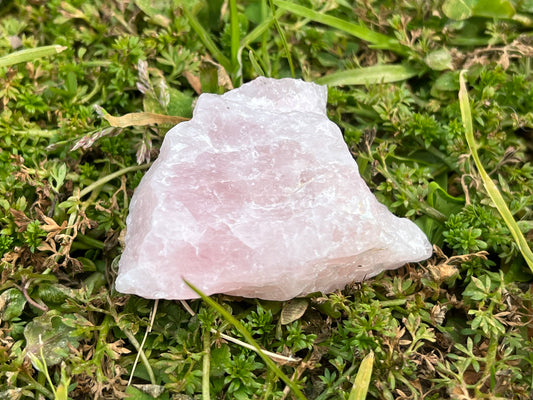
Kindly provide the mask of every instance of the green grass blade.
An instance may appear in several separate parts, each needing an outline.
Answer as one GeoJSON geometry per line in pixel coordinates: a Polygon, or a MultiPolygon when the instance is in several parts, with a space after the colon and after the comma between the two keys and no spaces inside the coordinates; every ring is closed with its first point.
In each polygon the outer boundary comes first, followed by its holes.
{"type": "MultiPolygon", "coordinates": [[[[272,72],[271,57],[269,53],[269,43],[272,36],[270,31],[267,31],[261,35],[261,41],[260,56],[264,69],[266,76],[270,77],[272,72]]],[[[260,0],[261,16],[262,20],[266,20],[269,16],[269,5],[267,4],[267,0],[260,0]]],[[[272,17],[278,20],[286,12],[281,9],[276,9],[276,14],[272,17]]]]}
{"type": "Polygon", "coordinates": [[[278,9],[273,16],[266,18],[241,40],[241,47],[243,48],[247,46],[258,38],[270,28],[272,24],[284,14],[284,10],[278,9]]]}
{"type": "Polygon", "coordinates": [[[372,44],[374,48],[390,50],[403,55],[407,54],[407,49],[403,46],[399,44],[397,40],[386,35],[374,31],[361,24],[356,24],[343,20],[339,18],[324,14],[308,8],[283,0],[274,0],[274,4],[280,8],[284,9],[294,14],[343,31],[353,36],[372,44]]]}
{"type": "Polygon", "coordinates": [[[366,399],[372,373],[374,358],[374,353],[370,352],[362,361],[355,379],[354,382],[352,391],[350,393],[348,400],[362,400],[366,399]]]}
{"type": "Polygon", "coordinates": [[[211,38],[209,34],[203,27],[193,14],[184,5],[183,9],[184,13],[193,29],[197,34],[202,42],[214,58],[228,71],[232,71],[232,65],[230,61],[218,48],[211,38]]]}
{"type": "Polygon", "coordinates": [[[57,45],[51,45],[49,46],[45,46],[34,48],[21,50],[7,55],[0,58],[0,67],[10,66],[16,64],[25,62],[29,62],[37,59],[43,57],[54,55],[60,53],[68,47],[57,45]]]}
{"type": "Polygon", "coordinates": [[[248,343],[254,347],[269,369],[288,385],[297,399],[306,400],[306,398],[302,392],[298,388],[281,370],[268,356],[263,353],[260,347],[245,327],[235,318],[219,304],[207,296],[192,284],[186,280],[183,281],[194,291],[211,307],[221,314],[226,321],[230,322],[241,333],[248,343]]]}
{"type": "Polygon", "coordinates": [[[417,70],[411,67],[402,65],[377,65],[375,66],[365,67],[357,69],[342,71],[330,74],[314,80],[319,84],[334,86],[343,85],[360,85],[395,82],[405,80],[415,76],[418,72],[417,70]]]}
{"type": "Polygon", "coordinates": [[[239,19],[236,0],[229,0],[230,16],[231,42],[231,58],[232,68],[231,72],[233,73],[238,66],[238,56],[240,44],[240,34],[239,19]]]}
{"type": "Polygon", "coordinates": [[[281,28],[278,20],[276,17],[276,11],[274,3],[270,0],[269,1],[272,12],[275,26],[282,41],[282,43],[286,53],[292,77],[295,78],[295,72],[291,54],[290,53],[287,41],[282,29],[281,28]]]}
{"type": "Polygon", "coordinates": [[[498,189],[493,181],[487,173],[484,168],[479,157],[474,137],[472,119],[468,93],[466,87],[464,75],[466,71],[463,70],[460,75],[460,82],[459,99],[462,118],[467,142],[476,166],[479,172],[485,187],[489,195],[505,222],[529,267],[533,272],[533,253],[530,248],[518,225],[498,189]]]}
{"type": "Polygon", "coordinates": [[[254,54],[253,50],[251,49],[250,48],[248,55],[249,53],[249,58],[253,69],[256,75],[257,74],[259,76],[265,76],[265,73],[263,69],[260,65],[257,59],[254,54]]]}
{"type": "Polygon", "coordinates": [[[114,172],[101,178],[87,186],[77,194],[69,198],[75,200],[80,200],[80,199],[94,190],[99,187],[110,181],[127,173],[136,171],[146,169],[150,167],[152,163],[147,163],[149,164],[136,165],[124,168],[114,172]]]}

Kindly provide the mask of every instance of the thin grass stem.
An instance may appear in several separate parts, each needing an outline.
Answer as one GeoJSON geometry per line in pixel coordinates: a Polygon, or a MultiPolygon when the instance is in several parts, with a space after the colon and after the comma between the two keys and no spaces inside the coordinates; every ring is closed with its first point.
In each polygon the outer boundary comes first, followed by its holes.
{"type": "Polygon", "coordinates": [[[240,44],[240,36],[239,17],[237,8],[237,4],[236,0],[229,0],[230,16],[231,43],[231,65],[232,63],[231,73],[234,73],[239,67],[238,55],[240,44]]]}
{"type": "Polygon", "coordinates": [[[203,349],[204,353],[203,358],[202,384],[202,396],[203,400],[210,400],[210,359],[211,355],[210,348],[211,344],[210,329],[204,329],[203,336],[203,349]]]}
{"type": "Polygon", "coordinates": [[[148,373],[149,377],[151,383],[155,385],[156,381],[155,376],[147,358],[141,346],[131,331],[126,328],[122,328],[122,330],[126,336],[136,349],[140,358],[148,373]]]}
{"type": "Polygon", "coordinates": [[[123,175],[127,173],[145,169],[149,168],[151,166],[151,162],[147,164],[139,165],[127,167],[105,176],[105,177],[99,179],[80,191],[80,193],[76,196],[78,200],[82,198],[97,188],[114,179],[123,175]]]}
{"type": "Polygon", "coordinates": [[[390,50],[402,55],[408,54],[407,48],[399,44],[397,40],[386,35],[373,31],[365,26],[361,23],[357,24],[352,23],[339,18],[324,14],[303,6],[298,5],[288,1],[280,0],[274,0],[275,5],[301,17],[308,18],[314,21],[343,31],[353,36],[372,44],[374,48],[390,50]]]}
{"type": "Polygon", "coordinates": [[[292,77],[295,78],[295,72],[292,58],[286,38],[277,18],[276,17],[276,11],[275,6],[273,2],[273,0],[269,0],[270,6],[272,11],[274,22],[274,24],[282,41],[283,46],[286,53],[288,63],[290,68],[291,74],[292,77]]]}
{"type": "Polygon", "coordinates": [[[246,328],[226,310],[222,306],[206,295],[188,281],[184,279],[184,282],[194,291],[212,308],[222,315],[224,319],[233,325],[245,338],[247,342],[255,348],[255,350],[265,363],[270,370],[272,371],[290,387],[295,397],[301,400],[306,400],[306,398],[294,382],[291,381],[281,370],[263,351],[246,328]]]}
{"type": "Polygon", "coordinates": [[[489,196],[506,224],[514,239],[521,253],[532,272],[533,270],[533,254],[527,242],[506,203],[497,187],[484,168],[480,158],[477,152],[477,145],[474,138],[472,118],[468,93],[466,87],[465,75],[466,71],[464,69],[460,74],[460,82],[459,99],[462,118],[465,131],[465,135],[468,145],[476,166],[489,196]]]}
{"type": "Polygon", "coordinates": [[[244,37],[242,39],[240,43],[241,48],[244,48],[257,39],[262,35],[274,24],[276,20],[280,18],[286,11],[279,9],[275,11],[273,16],[266,18],[250,32],[244,37]]]}
{"type": "MultiPolygon", "coordinates": [[[[149,333],[151,332],[157,311],[159,301],[160,300],[156,299],[152,310],[150,320],[150,324],[147,329],[140,345],[140,350],[138,350],[132,369],[128,382],[127,386],[130,386],[132,381],[133,377],[139,358],[143,354],[143,349],[147,338],[149,333]]],[[[155,377],[152,380],[153,372],[152,373],[151,380],[152,384],[156,384],[155,377]]]]}
{"type": "MultiPolygon", "coordinates": [[[[211,333],[215,334],[227,341],[248,349],[254,351],[258,351],[255,347],[247,343],[220,332],[213,328],[210,329],[211,333]]],[[[283,363],[293,363],[300,362],[302,358],[294,357],[289,357],[285,356],[265,350],[266,349],[261,349],[262,352],[267,355],[274,360],[283,363]]],[[[195,316],[195,313],[185,301],[181,300],[180,301],[183,306],[191,316],[195,316]]]]}
{"type": "Polygon", "coordinates": [[[203,44],[204,44],[214,58],[228,71],[232,71],[232,66],[230,61],[218,48],[211,38],[209,34],[203,27],[193,14],[184,5],[183,9],[184,13],[193,29],[198,35],[203,44]]]}
{"type": "Polygon", "coordinates": [[[35,380],[30,376],[23,374],[19,374],[17,378],[26,383],[26,386],[22,386],[22,389],[31,390],[33,389],[39,392],[44,396],[48,398],[53,398],[53,393],[40,383],[35,380]]]}

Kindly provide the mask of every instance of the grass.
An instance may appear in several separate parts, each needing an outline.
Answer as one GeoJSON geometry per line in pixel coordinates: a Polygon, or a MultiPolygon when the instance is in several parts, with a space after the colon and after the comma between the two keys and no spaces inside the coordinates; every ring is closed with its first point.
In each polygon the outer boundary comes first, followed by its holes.
{"type": "Polygon", "coordinates": [[[41,47],[22,50],[11,53],[4,56],[0,58],[0,67],[4,67],[14,65],[20,63],[33,61],[41,57],[50,56],[61,52],[67,49],[63,46],[51,45],[53,46],[45,46],[41,47]]]}
{"type": "Polygon", "coordinates": [[[459,98],[463,122],[465,129],[466,139],[476,166],[483,181],[486,190],[489,196],[495,205],[506,224],[513,237],[515,242],[519,248],[522,256],[533,273],[533,254],[527,242],[506,203],[496,186],[485,170],[478,155],[473,133],[471,113],[468,96],[463,75],[460,75],[460,84],[461,88],[459,94],[459,98]]]}
{"type": "Polygon", "coordinates": [[[532,299],[531,248],[533,236],[533,99],[531,27],[533,9],[528,2],[455,0],[398,2],[385,0],[351,3],[340,0],[166,2],[128,1],[48,1],[2,0],[0,14],[0,398],[19,399],[151,398],[274,399],[383,399],[530,398],[533,384],[532,299]],[[277,78],[293,76],[329,85],[328,116],[340,126],[363,177],[380,201],[397,215],[413,219],[435,246],[435,256],[420,265],[410,265],[333,293],[290,302],[274,302],[218,296],[189,302],[153,301],[117,293],[113,287],[131,194],[157,153],[166,132],[171,126],[190,117],[199,91],[221,93],[261,74],[277,78]]]}

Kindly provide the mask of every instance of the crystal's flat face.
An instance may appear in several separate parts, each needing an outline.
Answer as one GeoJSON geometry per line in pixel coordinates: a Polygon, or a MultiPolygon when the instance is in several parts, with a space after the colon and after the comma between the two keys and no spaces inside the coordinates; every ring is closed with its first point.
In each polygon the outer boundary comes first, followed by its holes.
{"type": "Polygon", "coordinates": [[[182,281],[184,277],[207,294],[221,293],[274,300],[284,300],[318,291],[329,292],[377,274],[382,271],[425,259],[431,255],[431,245],[421,230],[412,221],[396,217],[377,201],[364,182],[338,128],[326,115],[327,88],[300,80],[259,78],[223,95],[204,94],[200,96],[191,121],[179,124],[167,133],[158,159],[143,178],[132,199],[127,223],[126,246],[120,261],[116,287],[118,291],[148,298],[189,299],[199,297],[182,281]]]}

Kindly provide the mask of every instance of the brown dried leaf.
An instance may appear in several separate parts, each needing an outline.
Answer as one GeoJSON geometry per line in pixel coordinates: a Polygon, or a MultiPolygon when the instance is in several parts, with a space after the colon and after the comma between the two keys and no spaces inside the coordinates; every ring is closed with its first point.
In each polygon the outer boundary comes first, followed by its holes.
{"type": "Polygon", "coordinates": [[[431,312],[431,318],[433,323],[437,325],[441,325],[444,321],[448,307],[445,305],[441,305],[437,304],[432,307],[431,312]]]}
{"type": "Polygon", "coordinates": [[[46,252],[50,252],[54,253],[54,256],[57,252],[57,249],[55,243],[55,241],[50,241],[48,242],[44,242],[40,244],[37,248],[40,251],[46,252]]]}
{"type": "Polygon", "coordinates": [[[123,347],[125,341],[121,340],[117,340],[117,341],[108,344],[109,347],[113,354],[112,357],[114,359],[119,359],[121,354],[127,354],[131,352],[129,349],[123,347]]]}
{"type": "Polygon", "coordinates": [[[183,71],[183,75],[197,94],[201,94],[202,92],[200,78],[192,73],[188,71],[183,71]]]}
{"type": "Polygon", "coordinates": [[[282,325],[285,325],[295,321],[302,317],[305,312],[307,308],[309,303],[307,299],[300,298],[296,298],[287,302],[284,306],[281,312],[280,320],[282,325]]]}
{"type": "Polygon", "coordinates": [[[19,228],[19,232],[21,232],[25,230],[27,226],[31,221],[31,219],[26,216],[24,212],[12,208],[11,207],[10,212],[14,218],[14,221],[18,228],[19,228]]]}
{"type": "Polygon", "coordinates": [[[67,227],[67,221],[63,221],[62,225],[60,226],[58,225],[54,219],[44,215],[42,215],[41,217],[42,221],[43,219],[44,225],[41,225],[41,228],[47,232],[51,233],[52,232],[59,232],[63,230],[67,227]]]}
{"type": "Polygon", "coordinates": [[[205,57],[202,59],[202,63],[204,63],[212,65],[216,67],[217,69],[218,86],[221,87],[225,88],[226,90],[230,90],[234,89],[231,79],[229,75],[223,66],[218,63],[217,63],[210,58],[209,57],[205,57]]]}
{"type": "Polygon", "coordinates": [[[188,121],[189,118],[145,112],[140,112],[138,113],[129,113],[119,117],[111,116],[110,114],[104,113],[103,118],[107,120],[111,126],[122,128],[132,126],[142,126],[154,124],[168,124],[175,125],[181,122],[188,121]]]}
{"type": "Polygon", "coordinates": [[[458,274],[459,272],[458,268],[452,265],[445,263],[435,265],[428,265],[431,273],[435,281],[440,282],[445,281],[454,276],[458,274]]]}
{"type": "Polygon", "coordinates": [[[164,391],[165,390],[164,386],[159,385],[147,384],[134,384],[133,386],[143,392],[149,395],[154,398],[156,398],[160,396],[164,391]]]}

